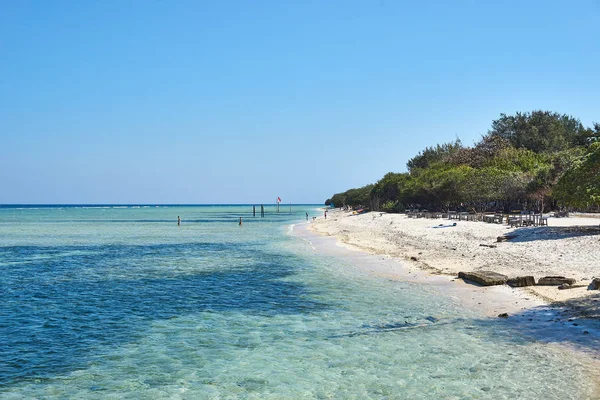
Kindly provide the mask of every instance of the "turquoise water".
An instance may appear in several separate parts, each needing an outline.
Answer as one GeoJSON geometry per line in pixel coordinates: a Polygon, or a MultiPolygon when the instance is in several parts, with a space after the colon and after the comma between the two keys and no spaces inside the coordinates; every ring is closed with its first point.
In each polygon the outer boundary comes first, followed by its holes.
{"type": "Polygon", "coordinates": [[[2,273],[0,300],[0,398],[258,399],[401,398],[414,399],[539,399],[594,398],[584,366],[562,350],[548,347],[518,335],[510,327],[458,308],[455,303],[421,285],[392,281],[367,274],[348,261],[316,253],[308,242],[289,234],[290,224],[304,220],[304,213],[319,214],[315,206],[295,206],[292,213],[275,214],[270,207],[265,218],[252,218],[250,206],[152,207],[113,208],[0,208],[0,266],[2,273]],[[242,228],[237,223],[240,215],[245,219],[242,228]],[[182,219],[182,227],[176,224],[178,214],[182,219]]]}

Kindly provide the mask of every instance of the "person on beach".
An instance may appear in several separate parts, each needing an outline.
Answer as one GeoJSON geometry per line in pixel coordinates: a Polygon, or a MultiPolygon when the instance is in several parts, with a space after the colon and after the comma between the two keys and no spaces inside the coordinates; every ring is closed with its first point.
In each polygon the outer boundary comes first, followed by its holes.
{"type": "Polygon", "coordinates": [[[240,217],[239,220],[239,225],[241,228],[242,224],[242,217],[240,217]]]}
{"type": "Polygon", "coordinates": [[[324,217],[326,220],[327,216],[327,210],[325,210],[324,213],[324,217]]]}
{"type": "Polygon", "coordinates": [[[180,226],[181,225],[181,221],[180,216],[178,216],[178,220],[177,225],[180,226]]]}
{"type": "Polygon", "coordinates": [[[306,213],[306,220],[310,219],[309,218],[309,216],[307,212],[306,213]]]}

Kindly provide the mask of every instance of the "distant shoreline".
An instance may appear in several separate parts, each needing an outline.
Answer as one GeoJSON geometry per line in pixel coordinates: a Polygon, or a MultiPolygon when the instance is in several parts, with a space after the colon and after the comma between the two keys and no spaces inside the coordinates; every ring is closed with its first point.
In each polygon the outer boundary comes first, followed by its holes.
{"type": "MultiPolygon", "coordinates": [[[[168,207],[195,207],[218,206],[226,207],[243,206],[266,205],[273,206],[277,203],[259,203],[232,203],[224,204],[214,203],[180,204],[158,203],[127,203],[123,204],[115,203],[108,203],[104,204],[100,203],[70,203],[62,204],[58,203],[54,204],[50,203],[46,203],[36,204],[32,203],[22,204],[14,203],[0,204],[0,208],[15,208],[19,207],[26,208],[32,208],[37,207],[41,208],[64,207],[132,207],[136,206],[140,207],[144,206],[153,207],[151,206],[168,207]]],[[[320,204],[302,203],[291,203],[291,206],[321,206],[320,204]]],[[[288,206],[289,208],[290,203],[281,203],[281,206],[288,206]]]]}

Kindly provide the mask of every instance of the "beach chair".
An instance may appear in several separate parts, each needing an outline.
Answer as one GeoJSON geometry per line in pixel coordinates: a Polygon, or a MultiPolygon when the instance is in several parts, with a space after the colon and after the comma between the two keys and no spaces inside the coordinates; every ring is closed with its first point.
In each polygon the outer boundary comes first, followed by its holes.
{"type": "Polygon", "coordinates": [[[510,227],[518,227],[522,226],[522,220],[520,216],[509,216],[508,219],[508,223],[510,227]]]}
{"type": "Polygon", "coordinates": [[[536,219],[534,215],[528,214],[524,214],[520,217],[522,217],[522,225],[525,226],[532,226],[536,225],[536,219]]]}

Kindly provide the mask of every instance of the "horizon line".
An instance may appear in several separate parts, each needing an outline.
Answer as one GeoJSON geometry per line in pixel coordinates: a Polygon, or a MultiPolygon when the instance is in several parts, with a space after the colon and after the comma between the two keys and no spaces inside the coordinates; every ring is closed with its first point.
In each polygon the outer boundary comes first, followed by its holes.
{"type": "MultiPolygon", "coordinates": [[[[256,203],[0,203],[0,207],[9,206],[242,206],[265,205],[275,205],[278,203],[262,203],[258,202],[256,203]]],[[[281,202],[280,204],[291,205],[321,205],[321,203],[285,203],[281,202]]]]}

